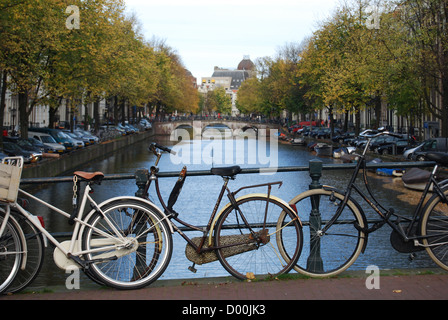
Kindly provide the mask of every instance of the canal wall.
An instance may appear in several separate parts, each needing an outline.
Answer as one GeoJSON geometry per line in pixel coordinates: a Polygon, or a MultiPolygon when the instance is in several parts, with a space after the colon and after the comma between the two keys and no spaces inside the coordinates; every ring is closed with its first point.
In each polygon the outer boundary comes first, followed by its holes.
{"type": "Polygon", "coordinates": [[[122,148],[144,140],[148,140],[154,135],[152,130],[126,136],[117,139],[101,143],[67,154],[60,156],[62,157],[51,159],[47,159],[41,163],[25,167],[22,173],[22,178],[31,178],[54,177],[66,172],[73,170],[84,164],[104,157],[105,155],[110,154],[122,148]]]}

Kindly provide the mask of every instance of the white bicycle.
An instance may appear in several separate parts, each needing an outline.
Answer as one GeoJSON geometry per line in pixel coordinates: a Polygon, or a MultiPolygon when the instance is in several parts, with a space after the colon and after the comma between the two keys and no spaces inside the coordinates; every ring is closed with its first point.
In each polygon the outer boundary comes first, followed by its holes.
{"type": "MultiPolygon", "coordinates": [[[[7,292],[20,270],[25,270],[30,252],[25,234],[16,217],[24,218],[33,225],[35,230],[55,246],[54,257],[55,264],[62,269],[81,268],[92,280],[117,289],[137,289],[147,286],[158,278],[165,270],[171,257],[172,247],[172,228],[163,212],[147,200],[131,196],[115,197],[98,204],[90,196],[93,185],[100,184],[105,175],[100,172],[74,172],[74,194],[73,199],[74,209],[72,213],[68,213],[20,189],[19,185],[23,164],[23,157],[4,158],[0,166],[0,201],[3,205],[0,215],[0,292],[7,292]],[[59,242],[46,230],[35,216],[23,208],[16,200],[19,192],[23,195],[35,200],[68,219],[69,224],[74,225],[71,240],[59,242]],[[81,182],[86,182],[80,202],[81,182]],[[87,201],[92,209],[85,213],[87,201]]],[[[48,241],[41,241],[41,246],[48,241]]]]}

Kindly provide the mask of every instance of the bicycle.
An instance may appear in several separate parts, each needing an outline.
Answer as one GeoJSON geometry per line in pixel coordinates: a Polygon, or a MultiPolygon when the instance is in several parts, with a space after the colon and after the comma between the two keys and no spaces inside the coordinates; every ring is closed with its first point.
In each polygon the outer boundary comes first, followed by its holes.
{"type": "MultiPolygon", "coordinates": [[[[11,212],[12,218],[15,219],[15,224],[20,226],[20,228],[23,232],[27,250],[26,265],[18,270],[18,272],[8,289],[8,293],[15,293],[20,291],[27,287],[38,275],[44,262],[45,248],[47,245],[46,238],[34,226],[31,222],[17,212],[17,210],[12,209],[11,212]]],[[[44,226],[43,218],[33,216],[33,218],[44,226]]],[[[24,200],[21,206],[25,208],[26,203],[24,200]]],[[[4,209],[0,208],[1,212],[5,213],[4,209]]]]}
{"type": "Polygon", "coordinates": [[[333,187],[325,185],[318,189],[309,190],[297,196],[289,202],[292,207],[296,209],[303,224],[304,236],[309,239],[303,249],[302,255],[294,268],[297,272],[312,277],[327,277],[339,274],[351,266],[356,260],[360,254],[365,252],[369,234],[387,224],[392,228],[391,243],[394,249],[400,252],[414,254],[425,249],[433,261],[443,269],[448,270],[448,232],[448,208],[447,204],[448,188],[448,180],[440,182],[436,180],[439,165],[448,166],[448,155],[434,153],[427,156],[430,160],[436,162],[428,180],[419,202],[411,217],[397,214],[393,208],[386,210],[374,196],[367,179],[366,153],[373,138],[386,134],[394,135],[390,132],[384,131],[369,137],[362,153],[359,158],[345,191],[340,191],[333,187]],[[364,201],[378,214],[380,220],[375,222],[369,227],[365,212],[358,202],[352,197],[353,191],[359,194],[364,201]],[[363,172],[363,183],[367,191],[368,195],[355,183],[361,168],[363,172]],[[425,201],[433,185],[433,195],[425,201]]]}
{"type": "Polygon", "coordinates": [[[275,182],[243,187],[232,193],[228,187],[229,181],[234,179],[242,170],[239,166],[212,168],[210,174],[222,177],[223,184],[207,226],[195,226],[181,220],[173,207],[177,200],[187,175],[187,168],[183,166],[166,205],[161,194],[158,176],[159,168],[157,167],[163,151],[175,154],[173,150],[153,142],[148,148],[156,157],[155,164],[148,172],[143,196],[147,198],[150,185],[154,181],[156,194],[169,220],[171,226],[186,242],[186,257],[194,264],[187,269],[193,272],[197,272],[195,265],[200,265],[219,260],[222,266],[234,277],[241,280],[252,279],[257,276],[266,275],[273,277],[289,272],[295,264],[300,255],[303,242],[301,224],[297,215],[286,202],[272,195],[271,191],[272,187],[277,185],[281,186],[282,182],[275,182]],[[267,186],[268,194],[250,194],[234,198],[241,190],[267,186]],[[191,239],[180,229],[184,227],[201,232],[202,236],[191,239]],[[225,192],[230,202],[217,212],[225,192]]]}
{"type": "Polygon", "coordinates": [[[54,261],[59,268],[66,270],[77,268],[82,269],[93,281],[118,289],[137,289],[147,286],[158,278],[166,270],[172,249],[172,231],[165,215],[149,201],[138,197],[125,196],[112,198],[97,204],[90,195],[95,184],[100,185],[104,177],[104,173],[98,172],[91,173],[79,171],[74,173],[73,212],[68,213],[38,198],[19,188],[23,158],[5,158],[0,165],[0,198],[4,208],[0,213],[0,292],[6,292],[20,270],[25,270],[30,252],[27,247],[26,236],[16,219],[12,216],[11,211],[16,211],[19,216],[31,222],[35,230],[55,246],[54,261]],[[23,208],[17,201],[18,192],[44,205],[68,219],[68,223],[73,226],[73,233],[70,240],[61,243],[52,236],[33,215],[23,208]],[[80,198],[81,182],[85,182],[84,192],[80,198]],[[92,209],[84,212],[88,201],[92,209]]]}

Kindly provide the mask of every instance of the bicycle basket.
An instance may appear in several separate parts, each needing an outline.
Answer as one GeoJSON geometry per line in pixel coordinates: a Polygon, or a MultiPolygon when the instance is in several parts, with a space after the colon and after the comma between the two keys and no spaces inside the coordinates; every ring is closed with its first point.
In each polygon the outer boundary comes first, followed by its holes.
{"type": "Polygon", "coordinates": [[[23,157],[8,157],[4,158],[0,164],[0,201],[9,202],[15,202],[17,198],[20,181],[23,165],[23,157]]]}

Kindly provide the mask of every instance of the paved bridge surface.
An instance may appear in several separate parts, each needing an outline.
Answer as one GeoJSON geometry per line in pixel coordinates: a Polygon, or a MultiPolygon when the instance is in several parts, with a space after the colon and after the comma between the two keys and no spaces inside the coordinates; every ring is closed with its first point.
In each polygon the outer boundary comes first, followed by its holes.
{"type": "Polygon", "coordinates": [[[271,129],[280,129],[278,124],[259,123],[253,122],[237,121],[215,120],[181,120],[183,121],[163,122],[157,122],[153,123],[153,130],[156,135],[170,135],[174,131],[181,128],[186,129],[190,128],[193,130],[194,136],[200,136],[205,131],[210,128],[222,128],[234,135],[236,132],[245,131],[249,129],[252,129],[259,134],[265,135],[263,134],[269,135],[271,129]]]}

